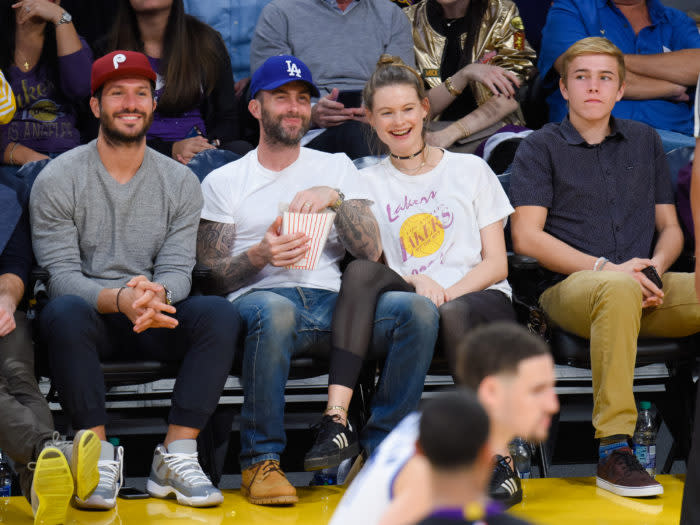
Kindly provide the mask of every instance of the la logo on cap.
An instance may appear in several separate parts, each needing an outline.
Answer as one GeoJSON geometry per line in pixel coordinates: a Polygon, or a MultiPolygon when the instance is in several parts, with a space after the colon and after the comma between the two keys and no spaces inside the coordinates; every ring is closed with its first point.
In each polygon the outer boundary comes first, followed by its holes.
{"type": "Polygon", "coordinates": [[[114,68],[115,70],[119,68],[119,64],[125,62],[127,57],[123,54],[119,53],[120,54],[116,54],[113,58],[113,62],[114,68]]]}
{"type": "Polygon", "coordinates": [[[286,60],[287,68],[287,73],[288,71],[290,78],[291,76],[295,76],[298,78],[302,78],[301,73],[301,71],[297,64],[295,63],[291,60],[286,60]]]}

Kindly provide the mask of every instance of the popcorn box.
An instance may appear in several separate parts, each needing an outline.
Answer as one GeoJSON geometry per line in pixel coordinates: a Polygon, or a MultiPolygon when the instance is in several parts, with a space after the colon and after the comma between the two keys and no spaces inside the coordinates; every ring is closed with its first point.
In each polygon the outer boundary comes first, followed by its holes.
{"type": "Polygon", "coordinates": [[[296,269],[311,270],[315,269],[323,250],[336,214],[331,211],[319,213],[299,213],[283,212],[282,234],[302,232],[311,238],[311,242],[304,258],[292,265],[286,267],[290,269],[296,269]]]}

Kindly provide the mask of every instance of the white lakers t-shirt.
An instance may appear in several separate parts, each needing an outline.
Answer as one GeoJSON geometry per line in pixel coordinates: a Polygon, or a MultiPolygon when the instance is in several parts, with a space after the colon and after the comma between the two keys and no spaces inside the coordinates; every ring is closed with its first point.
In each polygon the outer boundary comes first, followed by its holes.
{"type": "MultiPolygon", "coordinates": [[[[377,164],[360,171],[363,185],[374,203],[372,208],[379,225],[384,252],[389,266],[400,275],[420,274],[424,273],[445,288],[452,286],[482,261],[480,230],[497,221],[505,220],[514,211],[498,179],[485,161],[475,155],[454,153],[446,151],[438,165],[428,173],[417,175],[407,175],[394,168],[388,157],[377,164]]],[[[507,281],[503,280],[489,287],[511,296],[511,290],[507,281]]]]}
{"type": "MultiPolygon", "coordinates": [[[[262,240],[266,232],[277,216],[281,215],[280,207],[291,202],[297,192],[316,186],[327,186],[341,189],[347,199],[364,198],[357,193],[359,173],[346,154],[331,154],[301,147],[299,156],[293,164],[278,172],[266,169],[259,163],[256,149],[237,160],[211,172],[202,183],[204,205],[201,215],[202,219],[229,224],[235,224],[236,228],[232,255],[237,256],[262,240]]],[[[241,287],[227,296],[231,301],[252,288],[305,287],[338,291],[340,286],[340,273],[338,265],[346,252],[333,226],[320,259],[314,270],[298,270],[268,265],[241,287]]]]}
{"type": "Polygon", "coordinates": [[[393,484],[398,474],[415,453],[415,446],[419,433],[420,413],[414,412],[405,417],[383,441],[366,463],[345,493],[337,507],[328,525],[376,525],[391,503],[392,498],[393,484]]]}

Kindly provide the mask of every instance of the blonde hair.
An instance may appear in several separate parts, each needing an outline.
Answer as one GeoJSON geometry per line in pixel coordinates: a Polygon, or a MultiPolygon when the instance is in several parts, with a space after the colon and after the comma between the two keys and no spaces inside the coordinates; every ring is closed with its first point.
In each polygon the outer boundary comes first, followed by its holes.
{"type": "Polygon", "coordinates": [[[599,54],[611,56],[617,60],[618,66],[618,73],[620,85],[625,81],[626,71],[623,54],[619,48],[608,39],[601,37],[587,37],[576,42],[568,48],[562,56],[563,57],[561,75],[562,80],[566,86],[567,80],[568,68],[570,64],[575,58],[585,55],[599,54]]]}
{"type": "Polygon", "coordinates": [[[423,100],[426,96],[424,84],[422,79],[417,71],[403,62],[401,58],[386,54],[382,54],[377,63],[376,68],[365,85],[363,92],[363,101],[365,106],[372,112],[374,95],[379,88],[399,84],[409,85],[414,87],[419,100],[423,100]]]}

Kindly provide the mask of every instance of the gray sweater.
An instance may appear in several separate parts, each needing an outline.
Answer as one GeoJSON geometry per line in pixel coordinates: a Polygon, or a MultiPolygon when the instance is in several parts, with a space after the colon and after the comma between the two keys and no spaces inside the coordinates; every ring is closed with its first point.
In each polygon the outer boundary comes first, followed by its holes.
{"type": "Polygon", "coordinates": [[[315,83],[322,92],[329,92],[334,87],[344,90],[361,90],[374,70],[378,59],[384,53],[399,56],[412,67],[415,63],[411,27],[407,17],[398,6],[387,0],[361,0],[348,12],[344,14],[334,9],[324,0],[272,0],[263,10],[258,20],[251,46],[251,70],[255,71],[268,57],[283,54],[291,54],[303,61],[310,69],[315,83]]]}
{"type": "Polygon", "coordinates": [[[121,185],[105,170],[96,147],[96,140],[86,145],[75,148],[50,162],[37,178],[30,195],[30,211],[33,247],[38,263],[50,273],[48,290],[51,298],[68,294],[80,296],[95,307],[101,289],[123,287],[133,276],[142,275],[153,281],[161,283],[172,292],[174,302],[187,298],[191,284],[191,272],[195,263],[197,229],[203,201],[197,177],[183,165],[147,147],[142,165],[130,181],[121,185]]]}

